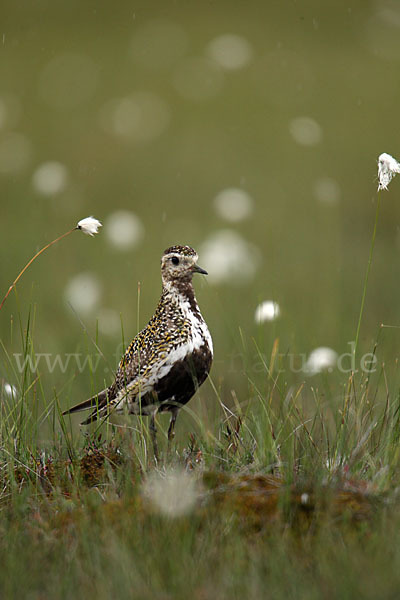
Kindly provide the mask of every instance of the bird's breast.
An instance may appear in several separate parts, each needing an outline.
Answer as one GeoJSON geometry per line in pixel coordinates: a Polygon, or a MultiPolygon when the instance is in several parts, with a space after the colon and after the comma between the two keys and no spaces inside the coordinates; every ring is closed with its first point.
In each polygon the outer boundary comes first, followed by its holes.
{"type": "Polygon", "coordinates": [[[207,346],[213,356],[213,345],[212,338],[206,323],[201,314],[197,304],[193,305],[187,301],[181,301],[179,307],[188,331],[188,341],[191,347],[191,351],[196,351],[202,347],[207,346]]]}

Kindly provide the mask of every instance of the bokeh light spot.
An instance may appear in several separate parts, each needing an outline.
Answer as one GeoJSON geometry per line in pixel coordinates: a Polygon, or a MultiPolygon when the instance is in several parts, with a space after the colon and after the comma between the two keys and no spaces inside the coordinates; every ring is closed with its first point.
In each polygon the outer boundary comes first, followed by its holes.
{"type": "Polygon", "coordinates": [[[145,230],[141,221],[133,212],[122,210],[120,211],[116,211],[107,217],[104,226],[105,233],[110,243],[120,250],[128,250],[138,245],[143,239],[145,230]]]}
{"type": "Polygon", "coordinates": [[[32,146],[30,141],[23,134],[11,132],[4,135],[0,141],[0,173],[7,174],[13,174],[25,168],[30,162],[32,155],[32,146]]]}
{"type": "Polygon", "coordinates": [[[253,200],[247,192],[238,188],[226,188],[217,194],[214,200],[214,206],[217,213],[227,221],[236,222],[240,221],[250,216],[253,210],[253,200]]]}
{"type": "Polygon", "coordinates": [[[0,95],[0,129],[11,128],[15,127],[18,123],[20,119],[22,112],[22,107],[20,99],[14,94],[5,93],[0,95]]]}
{"type": "Polygon", "coordinates": [[[215,38],[207,45],[206,49],[207,55],[220,65],[223,68],[229,70],[234,70],[242,68],[248,64],[252,60],[253,51],[251,45],[244,37],[234,34],[224,34],[215,38]]]}
{"type": "Polygon", "coordinates": [[[368,49],[376,56],[382,59],[389,60],[400,60],[400,47],[399,40],[400,18],[400,3],[396,0],[380,0],[376,2],[376,12],[366,23],[365,33],[368,49]]]}
{"type": "Polygon", "coordinates": [[[211,99],[218,95],[222,89],[224,78],[221,68],[212,60],[205,58],[189,58],[180,62],[175,69],[173,77],[173,83],[176,89],[181,96],[187,99],[197,101],[206,101],[211,99]]]}
{"type": "Polygon", "coordinates": [[[310,62],[306,60],[304,56],[280,45],[277,49],[257,58],[252,66],[251,73],[254,89],[281,111],[283,107],[289,107],[295,110],[299,103],[309,101],[316,88],[316,77],[310,62]]]}
{"type": "Polygon", "coordinates": [[[154,94],[147,92],[136,92],[123,98],[112,100],[105,104],[100,111],[100,123],[105,131],[128,141],[145,142],[149,142],[160,136],[168,126],[170,121],[170,112],[166,103],[160,98],[154,94]]]}
{"type": "Polygon", "coordinates": [[[313,188],[314,195],[317,200],[323,204],[329,205],[333,205],[337,204],[340,200],[341,196],[341,190],[340,186],[337,181],[329,177],[319,177],[315,182],[313,188]]]}
{"type": "Polygon", "coordinates": [[[113,336],[121,332],[121,321],[119,313],[115,310],[110,308],[102,308],[97,312],[98,326],[99,330],[103,335],[113,336]]]}
{"type": "Polygon", "coordinates": [[[313,119],[309,117],[297,117],[292,120],[289,125],[289,130],[294,140],[299,144],[305,146],[313,146],[319,144],[322,139],[322,130],[319,124],[313,119]]]}
{"type": "Polygon", "coordinates": [[[188,43],[188,38],[183,28],[173,22],[165,20],[156,20],[145,24],[145,25],[136,29],[130,47],[130,54],[132,58],[136,63],[148,68],[167,68],[171,66],[180,58],[185,54],[188,43]]]}
{"type": "Polygon", "coordinates": [[[101,296],[101,285],[97,277],[91,273],[85,272],[77,275],[70,280],[66,287],[64,295],[67,303],[71,304],[74,310],[84,315],[90,314],[99,303],[101,296]]]}
{"type": "Polygon", "coordinates": [[[68,172],[66,166],[56,161],[49,161],[39,166],[35,171],[33,175],[32,182],[34,189],[41,194],[50,196],[62,192],[66,188],[68,181],[68,172]]]}
{"type": "Polygon", "coordinates": [[[76,107],[90,98],[94,92],[97,86],[99,69],[90,57],[82,54],[66,53],[55,57],[45,65],[40,75],[38,85],[39,94],[43,101],[49,106],[56,109],[65,110],[71,109],[76,107]]]}
{"type": "Polygon", "coordinates": [[[199,254],[201,263],[208,272],[208,280],[212,283],[229,283],[235,285],[245,284],[253,279],[255,275],[260,262],[260,258],[258,250],[233,230],[220,230],[210,235],[203,243],[200,248],[199,254]]]}

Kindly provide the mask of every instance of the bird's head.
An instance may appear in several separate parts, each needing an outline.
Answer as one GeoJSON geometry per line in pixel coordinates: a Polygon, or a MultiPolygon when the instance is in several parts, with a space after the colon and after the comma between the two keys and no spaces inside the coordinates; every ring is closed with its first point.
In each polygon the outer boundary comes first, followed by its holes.
{"type": "Polygon", "coordinates": [[[190,283],[190,282],[194,273],[208,274],[206,271],[197,265],[198,256],[195,250],[188,246],[183,246],[177,245],[166,249],[161,258],[161,269],[163,284],[166,285],[170,284],[175,285],[190,283]]]}

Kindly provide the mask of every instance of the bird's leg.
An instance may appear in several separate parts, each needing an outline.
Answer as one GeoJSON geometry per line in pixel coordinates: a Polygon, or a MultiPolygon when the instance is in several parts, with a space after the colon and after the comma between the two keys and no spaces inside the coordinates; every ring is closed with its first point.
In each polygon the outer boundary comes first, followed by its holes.
{"type": "Polygon", "coordinates": [[[171,409],[171,417],[169,426],[168,431],[168,456],[170,456],[172,442],[175,436],[175,432],[174,430],[175,424],[177,417],[178,411],[178,407],[175,407],[171,409]]]}
{"type": "Polygon", "coordinates": [[[169,443],[172,442],[172,441],[175,436],[175,432],[174,430],[178,412],[178,407],[175,407],[171,409],[171,417],[169,426],[168,431],[168,439],[169,443]]]}
{"type": "Polygon", "coordinates": [[[159,460],[159,457],[157,441],[157,429],[155,421],[155,418],[157,411],[154,411],[151,416],[150,425],[150,433],[153,446],[154,457],[156,462],[160,461],[159,460]]]}

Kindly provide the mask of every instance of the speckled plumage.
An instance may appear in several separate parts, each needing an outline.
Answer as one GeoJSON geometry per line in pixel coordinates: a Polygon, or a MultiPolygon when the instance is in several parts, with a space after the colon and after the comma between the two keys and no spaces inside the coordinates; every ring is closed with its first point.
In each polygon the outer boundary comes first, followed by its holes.
{"type": "Polygon", "coordinates": [[[197,254],[190,246],[172,246],[165,251],[161,260],[161,267],[163,287],[161,297],[154,314],[148,324],[134,339],[126,350],[120,362],[114,381],[110,387],[103,390],[96,396],[66,411],[68,413],[96,407],[84,424],[109,415],[113,410],[135,414],[150,414],[153,418],[156,412],[170,411],[172,415],[169,434],[173,434],[173,429],[178,409],[188,401],[206,378],[211,367],[213,352],[212,339],[197,304],[192,283],[192,277],[194,272],[207,273],[197,265],[197,254]]]}

